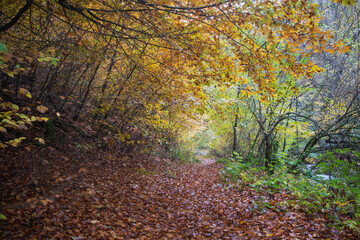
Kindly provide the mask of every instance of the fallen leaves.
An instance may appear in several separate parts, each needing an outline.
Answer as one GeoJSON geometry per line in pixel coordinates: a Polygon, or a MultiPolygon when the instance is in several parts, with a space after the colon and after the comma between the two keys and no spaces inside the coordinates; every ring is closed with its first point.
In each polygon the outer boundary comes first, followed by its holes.
{"type": "MultiPolygon", "coordinates": [[[[281,204],[293,197],[281,192],[273,195],[258,193],[250,188],[238,189],[224,186],[219,177],[219,170],[223,167],[207,160],[205,164],[189,165],[155,160],[140,155],[135,158],[122,158],[113,153],[95,155],[74,149],[65,151],[53,149],[49,151],[45,147],[46,151],[35,154],[31,161],[43,164],[36,169],[41,174],[28,178],[20,178],[15,175],[6,175],[2,172],[3,179],[9,179],[1,183],[1,191],[4,196],[0,216],[7,216],[0,222],[1,236],[5,238],[17,239],[21,238],[32,239],[54,238],[65,239],[240,239],[353,239],[352,233],[346,230],[339,231],[329,226],[330,222],[321,215],[309,218],[306,213],[295,209],[291,205],[281,204]],[[64,152],[69,153],[63,157],[64,152]]],[[[16,163],[15,169],[34,166],[16,163]]],[[[24,155],[29,155],[27,150],[24,155]]]]}
{"type": "Polygon", "coordinates": [[[79,173],[87,173],[88,172],[87,169],[83,168],[80,168],[78,172],[79,173]]]}
{"type": "Polygon", "coordinates": [[[45,206],[49,205],[47,204],[54,202],[52,200],[45,198],[47,199],[43,199],[39,201],[45,206]]]}

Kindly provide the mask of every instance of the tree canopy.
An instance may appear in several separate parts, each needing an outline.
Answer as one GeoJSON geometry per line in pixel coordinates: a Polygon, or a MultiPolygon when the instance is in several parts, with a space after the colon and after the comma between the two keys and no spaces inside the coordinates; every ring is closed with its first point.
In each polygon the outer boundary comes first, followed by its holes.
{"type": "MultiPolygon", "coordinates": [[[[117,132],[121,141],[130,138],[130,132],[139,131],[154,139],[172,135],[185,119],[194,116],[195,111],[203,109],[205,96],[201,87],[211,84],[246,84],[250,78],[255,84],[240,90],[246,94],[255,92],[262,94],[261,100],[265,101],[271,96],[276,95],[274,86],[279,76],[308,77],[323,70],[309,59],[313,52],[345,52],[349,49],[329,31],[322,30],[319,26],[320,18],[316,15],[317,5],[306,1],[185,1],[106,1],[45,1],[29,0],[25,1],[2,1],[0,26],[2,51],[1,58],[3,95],[6,89],[18,94],[20,90],[32,93],[32,101],[50,107],[53,112],[68,116],[75,120],[80,117],[94,123],[95,128],[102,129],[105,125],[117,132]]],[[[25,127],[10,116],[12,124],[3,123],[2,129],[25,127]]]]}

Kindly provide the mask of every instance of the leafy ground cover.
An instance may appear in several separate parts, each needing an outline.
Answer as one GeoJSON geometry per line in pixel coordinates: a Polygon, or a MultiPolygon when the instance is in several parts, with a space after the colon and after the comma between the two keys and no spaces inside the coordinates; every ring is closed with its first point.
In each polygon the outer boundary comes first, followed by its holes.
{"type": "MultiPolygon", "coordinates": [[[[225,159],[221,159],[217,161],[224,163],[225,167],[222,171],[222,177],[228,182],[238,187],[248,186],[254,189],[258,192],[267,192],[272,194],[281,192],[297,197],[280,203],[281,204],[290,205],[297,209],[301,209],[310,215],[316,214],[320,212],[325,213],[328,219],[334,220],[333,225],[339,230],[344,227],[349,228],[356,232],[359,232],[359,209],[357,205],[359,197],[353,189],[337,183],[341,180],[332,181],[328,180],[320,180],[315,176],[312,177],[301,174],[291,174],[284,168],[279,168],[270,176],[263,168],[255,167],[250,163],[244,163],[240,161],[225,159]]],[[[260,208],[268,207],[268,203],[259,203],[260,208]]]]}
{"type": "Polygon", "coordinates": [[[240,186],[232,187],[221,179],[220,173],[223,165],[210,160],[204,156],[200,156],[201,163],[180,163],[143,155],[122,156],[114,149],[101,150],[93,148],[91,144],[68,144],[61,147],[43,146],[16,152],[10,151],[1,153],[1,213],[7,218],[0,221],[0,236],[5,239],[190,239],[356,239],[354,233],[347,229],[337,230],[323,213],[310,214],[287,203],[297,198],[282,191],[275,192],[257,191],[248,186],[240,186]]]}

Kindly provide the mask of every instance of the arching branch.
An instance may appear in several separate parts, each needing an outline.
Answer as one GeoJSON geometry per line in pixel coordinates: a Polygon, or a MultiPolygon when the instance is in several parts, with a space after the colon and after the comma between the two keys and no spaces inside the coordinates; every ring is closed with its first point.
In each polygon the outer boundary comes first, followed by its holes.
{"type": "Polygon", "coordinates": [[[30,7],[33,1],[34,0],[27,0],[27,2],[25,6],[21,8],[17,14],[12,18],[10,22],[9,22],[4,25],[0,26],[0,32],[3,32],[7,30],[13,26],[13,25],[17,23],[17,22],[21,17],[30,7]]]}

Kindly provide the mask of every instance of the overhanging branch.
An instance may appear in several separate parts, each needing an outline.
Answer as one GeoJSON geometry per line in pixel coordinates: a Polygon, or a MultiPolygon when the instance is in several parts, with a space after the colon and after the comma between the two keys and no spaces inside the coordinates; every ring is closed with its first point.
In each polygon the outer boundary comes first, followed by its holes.
{"type": "Polygon", "coordinates": [[[0,32],[3,32],[7,30],[13,26],[15,24],[16,24],[21,17],[30,7],[33,1],[34,0],[28,0],[25,6],[21,8],[17,14],[12,18],[10,22],[9,22],[4,25],[0,26],[0,32]]]}

